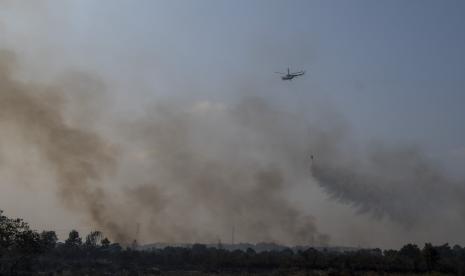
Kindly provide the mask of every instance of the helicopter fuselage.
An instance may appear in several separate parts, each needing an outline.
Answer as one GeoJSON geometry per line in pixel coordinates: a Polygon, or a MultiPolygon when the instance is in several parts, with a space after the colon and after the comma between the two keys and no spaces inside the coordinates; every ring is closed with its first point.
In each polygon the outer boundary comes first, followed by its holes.
{"type": "Polygon", "coordinates": [[[296,75],[287,74],[289,75],[282,76],[282,80],[292,80],[295,76],[296,75]]]}

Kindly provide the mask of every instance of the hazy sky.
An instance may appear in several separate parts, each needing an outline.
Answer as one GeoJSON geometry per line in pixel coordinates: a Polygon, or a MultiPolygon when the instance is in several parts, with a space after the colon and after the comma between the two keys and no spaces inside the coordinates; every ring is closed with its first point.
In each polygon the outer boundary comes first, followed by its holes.
{"type": "MultiPolygon", "coordinates": [[[[451,171],[460,175],[465,164],[465,52],[465,2],[460,0],[436,1],[417,0],[403,1],[296,1],[251,0],[223,1],[156,1],[152,0],[0,1],[0,46],[17,51],[26,80],[54,78],[66,70],[80,70],[95,73],[101,76],[114,103],[104,108],[120,117],[138,113],[159,100],[181,99],[185,100],[232,101],[250,94],[266,97],[279,104],[283,110],[302,111],[323,106],[341,114],[350,125],[354,137],[367,142],[378,139],[394,144],[400,143],[417,145],[425,149],[426,155],[441,162],[451,171]],[[282,82],[274,71],[284,71],[288,67],[295,71],[306,70],[307,75],[289,82],[282,82]]],[[[341,236],[335,242],[354,242],[341,236]]]]}
{"type": "Polygon", "coordinates": [[[261,93],[288,103],[292,107],[316,95],[333,103],[365,137],[380,136],[388,140],[410,141],[424,145],[443,157],[451,152],[464,150],[464,126],[461,120],[464,116],[465,56],[463,52],[465,44],[463,11],[465,4],[461,1],[237,1],[82,1],[7,1],[2,10],[2,43],[20,48],[26,60],[48,59],[52,65],[63,67],[90,68],[123,82],[139,83],[144,89],[124,93],[124,101],[138,101],[140,97],[169,96],[181,85],[193,89],[183,91],[182,96],[224,98],[234,96],[241,85],[251,85],[261,93]],[[305,69],[309,73],[306,77],[292,83],[281,83],[272,72],[285,70],[289,66],[296,70],[305,69]]]}

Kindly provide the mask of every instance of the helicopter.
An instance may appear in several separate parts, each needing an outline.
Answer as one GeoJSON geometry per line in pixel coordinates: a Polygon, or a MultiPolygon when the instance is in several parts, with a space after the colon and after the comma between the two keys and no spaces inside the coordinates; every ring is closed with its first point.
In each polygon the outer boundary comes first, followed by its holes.
{"type": "Polygon", "coordinates": [[[301,76],[305,74],[305,71],[302,71],[291,73],[289,68],[287,68],[287,73],[276,72],[274,73],[280,74],[282,75],[281,79],[284,80],[291,80],[296,77],[301,76]]]}

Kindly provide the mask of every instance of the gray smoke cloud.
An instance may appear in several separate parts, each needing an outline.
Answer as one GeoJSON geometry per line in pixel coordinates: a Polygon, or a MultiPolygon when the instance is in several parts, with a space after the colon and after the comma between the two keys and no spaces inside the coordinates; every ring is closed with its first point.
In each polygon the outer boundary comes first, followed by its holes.
{"type": "Polygon", "coordinates": [[[442,221],[452,215],[463,219],[463,201],[464,191],[462,186],[454,181],[435,163],[424,155],[418,147],[391,147],[379,144],[369,147],[363,153],[357,152],[345,153],[334,151],[330,153],[326,152],[321,152],[312,164],[312,173],[318,183],[332,198],[352,206],[362,213],[368,213],[379,219],[386,216],[390,219],[403,225],[408,228],[414,228],[417,224],[435,221],[442,221]]]}
{"type": "Polygon", "coordinates": [[[419,229],[432,221],[446,223],[454,220],[462,228],[464,191],[460,183],[453,181],[438,165],[427,158],[419,148],[405,146],[395,147],[380,143],[363,146],[354,143],[343,118],[329,111],[313,113],[317,119],[311,121],[297,113],[283,111],[272,100],[255,97],[244,97],[232,104],[208,101],[182,102],[178,100],[159,102],[138,116],[120,118],[114,114],[105,114],[104,107],[109,104],[109,98],[100,92],[106,88],[97,77],[78,73],[69,73],[65,79],[46,84],[21,80],[15,77],[18,68],[13,51],[2,51],[0,55],[0,124],[3,130],[16,132],[22,137],[13,143],[16,147],[26,143],[35,147],[44,163],[40,168],[53,171],[59,197],[67,208],[84,213],[92,224],[116,240],[125,243],[137,238],[146,241],[191,242],[216,242],[219,238],[228,241],[234,227],[237,241],[272,241],[289,244],[328,244],[329,236],[318,229],[318,218],[325,215],[324,210],[305,210],[296,203],[290,192],[302,185],[318,184],[330,198],[363,213],[372,215],[372,223],[385,218],[407,229],[419,229]],[[105,121],[97,119],[107,116],[105,121]]]}
{"type": "MultiPolygon", "coordinates": [[[[15,53],[3,49],[0,53],[0,121],[4,129],[9,129],[19,133],[22,141],[35,145],[43,159],[50,163],[51,168],[56,175],[58,184],[58,193],[65,205],[70,208],[84,210],[93,222],[106,230],[111,230],[113,233],[122,233],[106,214],[107,208],[107,200],[105,191],[101,186],[105,174],[114,170],[116,159],[116,152],[111,145],[96,133],[92,131],[70,125],[66,120],[63,110],[65,103],[63,88],[59,85],[47,85],[22,81],[15,79],[14,73],[17,68],[15,53]]],[[[116,234],[115,237],[122,239],[121,234],[116,234]]]]}
{"type": "Polygon", "coordinates": [[[137,234],[134,230],[136,224],[142,224],[146,237],[163,241],[215,241],[219,234],[223,236],[235,226],[238,238],[249,241],[274,241],[292,244],[315,242],[322,244],[328,242],[328,236],[318,232],[313,217],[296,208],[286,194],[286,190],[296,182],[305,179],[305,169],[302,165],[292,169],[302,139],[287,130],[288,118],[280,116],[261,99],[246,99],[232,109],[221,104],[206,102],[185,105],[165,104],[155,107],[153,112],[128,124],[118,123],[115,132],[121,137],[117,146],[101,133],[82,116],[70,116],[69,113],[87,114],[86,108],[83,112],[77,112],[67,100],[75,101],[78,106],[89,97],[88,90],[92,81],[80,74],[67,76],[75,81],[60,81],[50,85],[21,81],[14,78],[15,58],[12,52],[4,50],[1,54],[1,81],[0,116],[2,124],[10,126],[24,137],[24,142],[34,145],[56,175],[59,196],[66,207],[86,213],[92,223],[118,241],[128,242],[137,234]],[[67,91],[74,91],[71,97],[67,97],[67,91]],[[81,92],[83,96],[76,98],[81,92]]]}
{"type": "Polygon", "coordinates": [[[147,116],[127,124],[124,128],[132,147],[129,151],[135,154],[133,162],[140,162],[140,174],[146,178],[145,182],[135,183],[137,188],[129,189],[128,194],[140,205],[136,210],[148,210],[154,221],[148,225],[148,231],[163,240],[174,241],[186,241],[211,240],[220,234],[229,233],[234,226],[239,239],[249,241],[276,241],[289,244],[327,243],[329,237],[318,231],[313,217],[296,207],[286,192],[297,183],[308,180],[309,170],[305,163],[305,151],[301,151],[305,143],[305,129],[296,128],[292,116],[281,114],[261,98],[250,97],[242,100],[232,107],[213,102],[198,102],[194,104],[165,104],[155,106],[147,116]]]}

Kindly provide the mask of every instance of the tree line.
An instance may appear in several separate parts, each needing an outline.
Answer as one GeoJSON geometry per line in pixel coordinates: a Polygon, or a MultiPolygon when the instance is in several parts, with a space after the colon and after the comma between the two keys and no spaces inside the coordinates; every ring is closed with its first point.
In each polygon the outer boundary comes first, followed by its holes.
{"type": "Polygon", "coordinates": [[[65,242],[59,242],[55,231],[44,231],[40,232],[30,229],[29,225],[21,219],[6,217],[0,209],[0,275],[7,275],[37,273],[52,273],[69,272],[77,274],[116,274],[122,271],[155,274],[165,271],[202,271],[214,273],[227,272],[261,272],[281,270],[306,272],[315,271],[335,271],[349,273],[371,272],[382,273],[418,273],[435,272],[447,274],[465,275],[465,249],[458,245],[452,247],[447,244],[437,246],[427,243],[421,248],[414,244],[408,244],[397,250],[365,249],[342,252],[311,248],[296,250],[289,248],[277,251],[257,252],[253,249],[231,251],[220,248],[208,247],[202,244],[195,244],[190,247],[166,247],[161,249],[137,250],[135,245],[123,246],[112,242],[99,231],[91,232],[83,239],[77,231],[72,230],[65,242]]]}

